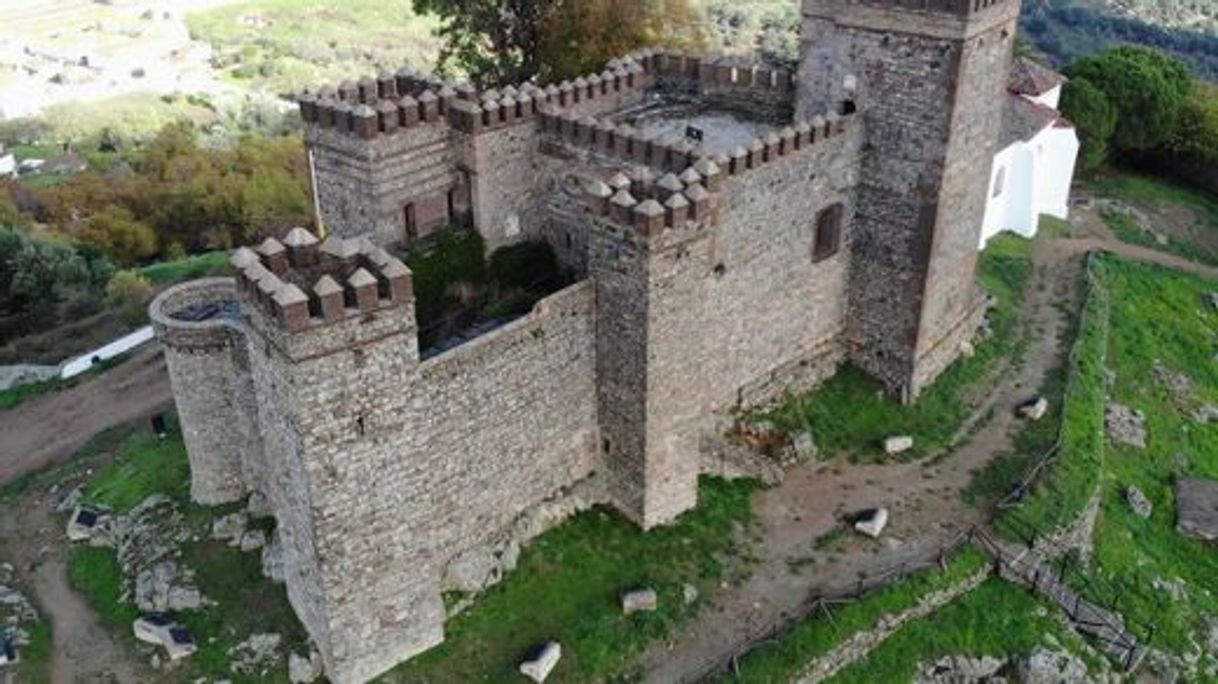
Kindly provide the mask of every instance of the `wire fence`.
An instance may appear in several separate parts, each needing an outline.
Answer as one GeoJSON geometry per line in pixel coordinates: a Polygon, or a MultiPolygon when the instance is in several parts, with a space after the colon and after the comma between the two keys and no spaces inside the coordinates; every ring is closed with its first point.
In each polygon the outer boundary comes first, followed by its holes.
{"type": "Polygon", "coordinates": [[[750,628],[732,647],[728,652],[708,659],[681,680],[687,682],[705,681],[719,675],[739,675],[739,660],[752,651],[777,640],[798,622],[817,614],[831,621],[835,609],[863,600],[880,590],[887,588],[912,576],[933,569],[946,571],[949,561],[961,548],[974,544],[981,530],[974,527],[960,533],[941,546],[876,572],[860,574],[857,580],[833,587],[822,588],[794,609],[780,617],[750,628]]]}

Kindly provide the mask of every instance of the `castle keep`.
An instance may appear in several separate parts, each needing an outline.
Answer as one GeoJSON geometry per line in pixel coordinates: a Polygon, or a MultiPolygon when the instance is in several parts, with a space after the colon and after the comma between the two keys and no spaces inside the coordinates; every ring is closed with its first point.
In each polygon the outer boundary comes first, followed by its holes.
{"type": "Polygon", "coordinates": [[[737,412],[814,386],[848,360],[879,379],[894,395],[911,401],[951,363],[982,321],[985,299],[974,279],[976,252],[1002,114],[1019,0],[805,0],[802,58],[798,72],[648,50],[611,62],[603,72],[559,84],[481,91],[403,72],[306,94],[299,98],[323,238],[302,228],[232,254],[236,278],[199,281],[168,290],[151,310],[167,357],[192,470],[192,494],[203,503],[228,502],[257,491],[269,501],[284,552],[288,595],[336,682],[362,682],[444,640],[443,590],[479,590],[513,565],[519,544],[583,506],[607,502],[644,528],[666,524],[696,504],[698,475],[714,466],[700,455],[737,412]],[[490,249],[530,240],[549,243],[572,284],[540,300],[529,313],[440,352],[421,351],[412,274],[393,251],[444,230],[477,230],[490,249]]]}

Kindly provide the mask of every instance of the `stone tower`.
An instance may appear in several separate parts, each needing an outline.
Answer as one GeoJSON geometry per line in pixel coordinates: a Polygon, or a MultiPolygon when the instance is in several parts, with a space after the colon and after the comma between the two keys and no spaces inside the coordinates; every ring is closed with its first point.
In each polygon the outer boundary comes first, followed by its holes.
{"type": "Polygon", "coordinates": [[[387,495],[372,496],[389,460],[401,453],[385,445],[387,434],[399,431],[406,399],[400,389],[414,374],[419,362],[411,273],[402,263],[368,241],[331,238],[321,245],[309,232],[295,228],[281,243],[270,238],[255,250],[243,248],[234,253],[238,299],[247,324],[251,366],[267,468],[266,489],[276,517],[285,556],[286,580],[290,601],[318,647],[334,682],[364,681],[396,663],[443,640],[443,609],[436,577],[420,550],[426,542],[429,519],[408,515],[408,503],[387,495]],[[400,516],[413,519],[417,527],[407,532],[398,523],[400,516]]]}
{"type": "Polygon", "coordinates": [[[984,314],[984,302],[974,280],[979,234],[982,225],[989,176],[1002,119],[1004,92],[1020,5],[1019,0],[804,0],[797,110],[802,115],[864,111],[866,130],[851,260],[849,354],[854,363],[881,380],[893,393],[911,401],[951,363],[984,314]]]}

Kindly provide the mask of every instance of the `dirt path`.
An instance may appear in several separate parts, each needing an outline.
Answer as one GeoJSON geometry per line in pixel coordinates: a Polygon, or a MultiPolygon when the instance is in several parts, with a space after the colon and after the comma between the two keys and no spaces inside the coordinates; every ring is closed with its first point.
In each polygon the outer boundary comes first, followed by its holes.
{"type": "Polygon", "coordinates": [[[1062,361],[1069,341],[1062,338],[1068,321],[1059,305],[1076,303],[1081,264],[1071,246],[1050,242],[1040,244],[1033,258],[1035,269],[1019,314],[1033,336],[1022,365],[1007,374],[993,392],[996,399],[993,415],[964,446],[932,464],[853,465],[839,461],[801,466],[790,472],[781,486],[760,493],[754,505],[761,538],[754,551],[760,558],[750,577],[740,586],[722,587],[707,610],[672,641],[655,645],[641,661],[649,683],[692,681],[724,654],[734,652],[771,626],[790,618],[792,612],[812,595],[841,593],[856,583],[860,575],[880,572],[931,553],[974,524],[982,523],[983,514],[963,501],[961,494],[977,471],[996,455],[1012,448],[1016,425],[1015,408],[1035,392],[1062,361]],[[884,541],[874,542],[849,533],[840,549],[815,550],[816,540],[835,528],[843,514],[874,506],[886,506],[891,514],[884,541]]]}
{"type": "Polygon", "coordinates": [[[32,589],[41,617],[50,620],[53,638],[51,669],[51,684],[118,682],[123,684],[149,681],[153,678],[134,658],[131,652],[100,624],[96,615],[84,600],[69,585],[67,574],[68,547],[54,508],[54,497],[40,491],[30,491],[22,496],[0,519],[0,558],[15,565],[19,582],[32,589]]]}
{"type": "Polygon", "coordinates": [[[170,407],[172,398],[163,356],[159,345],[152,343],[135,353],[131,359],[72,388],[35,397],[11,409],[0,412],[0,484],[67,458],[95,435],[107,428],[141,418],[170,407]]]}

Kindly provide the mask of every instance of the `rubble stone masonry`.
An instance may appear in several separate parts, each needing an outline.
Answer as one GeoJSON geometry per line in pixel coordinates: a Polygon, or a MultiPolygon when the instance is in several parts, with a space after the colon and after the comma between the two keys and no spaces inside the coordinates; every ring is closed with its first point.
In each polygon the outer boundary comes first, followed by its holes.
{"type": "Polygon", "coordinates": [[[324,658],[328,677],[339,684],[366,681],[444,640],[443,590],[478,589],[512,566],[520,545],[562,516],[596,502],[609,503],[645,529],[669,523],[696,504],[701,447],[721,434],[726,416],[811,388],[850,359],[909,401],[953,361],[985,311],[974,277],[977,241],[1019,0],[804,0],[804,55],[798,74],[735,61],[645,50],[608,63],[603,71],[559,84],[484,91],[403,71],[303,94],[300,103],[324,236],[301,229],[233,253],[236,277],[179,285],[154,301],[151,313],[167,357],[192,469],[192,494],[204,504],[232,501],[257,490],[268,497],[283,545],[288,598],[324,658]],[[478,231],[490,250],[527,240],[549,241],[572,284],[538,302],[531,312],[428,359],[420,357],[412,272],[386,248],[450,229],[478,231]],[[749,120],[750,144],[715,155],[694,141],[654,141],[626,122],[718,111],[749,120]]]}

